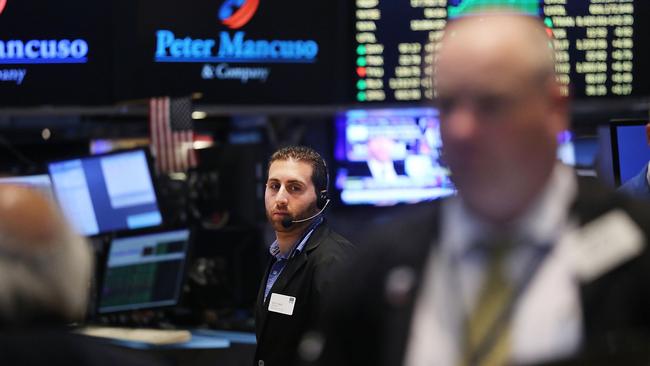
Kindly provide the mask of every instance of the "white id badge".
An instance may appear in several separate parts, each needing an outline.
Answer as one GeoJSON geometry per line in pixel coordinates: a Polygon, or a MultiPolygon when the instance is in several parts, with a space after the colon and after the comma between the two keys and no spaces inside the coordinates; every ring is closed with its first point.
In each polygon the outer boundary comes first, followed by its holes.
{"type": "Polygon", "coordinates": [[[292,315],[295,306],[296,298],[291,296],[283,295],[275,293],[272,293],[270,298],[268,310],[270,311],[287,315],[292,315]]]}

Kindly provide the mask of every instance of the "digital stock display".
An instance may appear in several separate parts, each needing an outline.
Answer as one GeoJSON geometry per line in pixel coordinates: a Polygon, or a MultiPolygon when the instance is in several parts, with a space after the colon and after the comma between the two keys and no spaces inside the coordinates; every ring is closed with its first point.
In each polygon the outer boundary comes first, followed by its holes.
{"type": "Polygon", "coordinates": [[[290,104],[313,103],[317,104],[341,102],[345,87],[344,78],[331,76],[335,74],[343,75],[344,62],[339,61],[342,47],[338,47],[345,39],[344,30],[338,24],[346,20],[340,19],[337,2],[323,1],[311,2],[309,6],[294,0],[279,2],[256,0],[195,0],[191,5],[172,0],[140,0],[135,3],[127,1],[123,17],[132,16],[122,22],[125,26],[118,30],[117,40],[125,47],[118,57],[118,94],[125,99],[159,95],[186,95],[190,93],[202,93],[202,102],[222,104],[290,104]]]}
{"type": "Polygon", "coordinates": [[[354,89],[356,101],[361,103],[376,102],[386,103],[403,102],[416,102],[433,97],[431,77],[433,55],[448,20],[477,12],[503,3],[543,20],[556,53],[556,68],[560,82],[565,86],[565,92],[577,98],[594,97],[615,97],[648,94],[650,80],[647,67],[649,59],[646,47],[649,36],[646,18],[650,13],[648,2],[629,0],[545,0],[541,1],[453,0],[355,0],[354,23],[354,89]]]}

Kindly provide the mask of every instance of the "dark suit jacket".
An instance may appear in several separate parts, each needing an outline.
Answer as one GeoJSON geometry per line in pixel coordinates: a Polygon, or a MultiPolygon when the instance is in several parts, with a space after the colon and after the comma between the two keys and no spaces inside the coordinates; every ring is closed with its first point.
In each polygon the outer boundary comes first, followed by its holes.
{"type": "Polygon", "coordinates": [[[264,293],[270,268],[275,258],[271,259],[260,286],[255,310],[257,345],[254,365],[277,366],[289,365],[295,358],[298,345],[303,334],[308,330],[316,328],[317,320],[323,311],[331,289],[334,274],[343,262],[349,259],[354,252],[354,248],[350,242],[330,229],[325,221],[314,231],[300,254],[290,259],[271,289],[265,302],[264,293]],[[272,292],[297,298],[292,316],[268,311],[269,301],[272,292]]]}
{"type": "MultiPolygon", "coordinates": [[[[402,364],[405,355],[416,294],[420,287],[423,271],[430,251],[435,245],[439,236],[439,203],[433,202],[406,207],[394,222],[377,229],[375,233],[363,247],[359,260],[353,264],[353,272],[347,276],[346,287],[337,292],[337,300],[325,318],[326,332],[325,347],[318,364],[335,366],[356,365],[377,365],[396,366],[402,364]],[[392,280],[403,281],[402,286],[395,286],[396,291],[387,291],[391,275],[397,268],[402,272],[392,280]]],[[[606,190],[595,182],[580,180],[578,198],[573,206],[571,215],[583,225],[616,208],[621,209],[628,213],[645,234],[646,246],[642,253],[592,281],[581,286],[580,291],[584,320],[585,349],[606,353],[620,347],[633,346],[650,334],[650,247],[647,242],[650,237],[650,211],[647,207],[606,190]]]]}

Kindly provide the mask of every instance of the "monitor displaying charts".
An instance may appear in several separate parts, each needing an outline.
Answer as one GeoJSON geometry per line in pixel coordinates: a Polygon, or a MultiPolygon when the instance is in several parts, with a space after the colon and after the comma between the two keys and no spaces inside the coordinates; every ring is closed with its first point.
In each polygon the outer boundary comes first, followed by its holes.
{"type": "Polygon", "coordinates": [[[113,239],[111,243],[99,296],[98,313],[104,313],[173,306],[179,303],[189,249],[190,232],[186,229],[177,230],[131,236],[113,239]]]}

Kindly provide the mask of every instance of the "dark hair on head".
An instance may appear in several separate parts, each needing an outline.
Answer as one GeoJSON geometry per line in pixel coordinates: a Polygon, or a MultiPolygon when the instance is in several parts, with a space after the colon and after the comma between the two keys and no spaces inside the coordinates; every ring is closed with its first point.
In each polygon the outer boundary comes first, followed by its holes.
{"type": "Polygon", "coordinates": [[[311,178],[317,193],[328,190],[328,173],[326,163],[319,153],[310,147],[302,146],[289,146],[280,149],[273,153],[269,160],[269,167],[273,162],[278,161],[292,160],[305,162],[312,166],[312,176],[311,178]]]}

